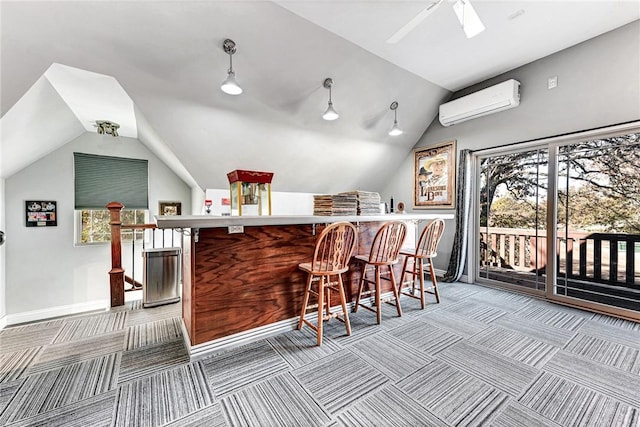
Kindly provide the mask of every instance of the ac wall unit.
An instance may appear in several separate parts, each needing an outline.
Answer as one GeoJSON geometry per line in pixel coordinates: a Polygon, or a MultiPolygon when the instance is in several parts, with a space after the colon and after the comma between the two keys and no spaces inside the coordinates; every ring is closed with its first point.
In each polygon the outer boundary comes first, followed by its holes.
{"type": "Polygon", "coordinates": [[[439,110],[439,120],[444,127],[455,124],[486,115],[491,114],[518,106],[520,101],[520,92],[519,94],[520,81],[511,79],[504,82],[440,105],[439,110]]]}

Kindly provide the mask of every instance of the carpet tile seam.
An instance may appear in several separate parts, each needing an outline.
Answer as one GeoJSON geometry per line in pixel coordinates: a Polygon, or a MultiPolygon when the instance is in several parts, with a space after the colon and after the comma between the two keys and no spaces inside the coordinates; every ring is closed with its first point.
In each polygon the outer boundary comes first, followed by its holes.
{"type": "MultiPolygon", "coordinates": [[[[632,338],[628,337],[619,337],[611,334],[606,331],[600,331],[592,329],[595,326],[586,321],[577,332],[590,337],[602,339],[610,342],[634,348],[640,350],[640,334],[638,334],[637,340],[633,340],[632,338]]],[[[601,324],[607,329],[612,328],[609,324],[601,324]]],[[[620,328],[616,328],[615,327],[616,331],[620,328]]]]}
{"type": "MultiPolygon", "coordinates": [[[[389,383],[382,387],[379,391],[364,399],[360,402],[361,404],[370,402],[386,391],[391,390],[392,394],[403,392],[399,388],[392,383],[389,383]]],[[[439,421],[443,425],[452,426],[440,417],[432,412],[418,401],[411,396],[407,394],[407,398],[411,400],[414,406],[419,408],[426,412],[431,416],[439,421]]],[[[348,408],[348,409],[344,411],[338,416],[335,418],[339,419],[344,417],[346,412],[355,410],[357,407],[348,408]]],[[[408,407],[413,408],[411,405],[408,407]]]]}
{"type": "MultiPolygon", "coordinates": [[[[567,352],[587,358],[595,362],[602,363],[608,366],[619,368],[627,372],[640,374],[640,353],[640,349],[628,346],[614,341],[610,341],[600,337],[578,333],[578,334],[561,349],[567,352]],[[581,339],[583,338],[601,342],[597,344],[597,348],[592,347],[594,345],[584,346],[584,349],[593,351],[594,350],[600,350],[596,354],[586,355],[580,352],[575,351],[571,348],[567,348],[572,344],[577,345],[575,341],[577,339],[581,339]],[[631,370],[622,369],[621,367],[614,363],[607,363],[610,362],[621,361],[620,357],[633,354],[634,352],[637,356],[631,360],[631,370]],[[607,348],[603,348],[603,346],[609,344],[609,349],[613,348],[616,353],[611,355],[616,357],[613,361],[610,357],[605,360],[601,360],[603,357],[595,357],[599,355],[603,356],[609,353],[607,348]],[[635,367],[636,372],[633,371],[635,367]]],[[[622,361],[627,359],[625,356],[622,361]]]]}
{"type": "Polygon", "coordinates": [[[240,386],[236,388],[231,388],[222,392],[216,392],[217,387],[208,380],[209,387],[211,387],[214,397],[218,400],[222,400],[229,396],[234,395],[247,389],[253,386],[264,382],[269,380],[275,376],[279,375],[283,373],[289,372],[288,368],[287,370],[272,372],[265,376],[261,376],[259,379],[255,379],[244,383],[240,386]]]}
{"type": "MultiPolygon", "coordinates": [[[[64,405],[50,408],[41,412],[38,412],[32,415],[18,419],[16,419],[9,423],[8,425],[21,421],[28,418],[38,417],[44,415],[53,411],[57,411],[65,408],[66,407],[73,406],[83,402],[84,401],[91,400],[100,396],[109,394],[114,393],[117,389],[117,387],[89,396],[88,396],[78,400],[70,402],[64,405]]],[[[17,397],[21,389],[27,385],[26,379],[21,385],[12,398],[12,399],[17,397]]],[[[0,410],[0,422],[4,416],[6,411],[10,406],[10,401],[2,412],[0,410]]],[[[61,368],[55,378],[50,379],[54,384],[59,377],[63,374],[61,368]]],[[[46,400],[51,394],[51,389],[44,397],[45,399],[41,401],[43,405],[46,400]]]]}
{"type": "MultiPolygon", "coordinates": [[[[582,355],[569,352],[565,350],[561,349],[561,353],[571,357],[576,357],[586,362],[593,363],[601,363],[589,358],[582,355]]],[[[628,375],[637,376],[640,382],[640,374],[634,374],[618,367],[610,365],[604,365],[603,368],[608,368],[617,371],[622,375],[628,375]]]]}
{"type": "MultiPolygon", "coordinates": [[[[469,389],[468,384],[468,378],[473,379],[477,385],[484,387],[484,393],[491,395],[497,394],[503,397],[503,400],[512,399],[510,395],[491,384],[466,372],[461,370],[454,366],[448,364],[444,361],[439,360],[435,360],[431,363],[436,364],[440,363],[453,370],[458,376],[457,382],[458,384],[456,394],[460,394],[460,392],[467,393],[469,389]]],[[[433,396],[428,400],[436,400],[434,408],[430,408],[430,401],[423,401],[423,397],[414,397],[415,390],[412,392],[405,390],[404,386],[399,382],[394,385],[404,391],[421,404],[426,409],[435,415],[452,425],[456,425],[455,420],[447,421],[447,418],[443,418],[444,414],[441,416],[437,410],[439,400],[446,395],[440,394],[433,396]]],[[[445,387],[450,392],[454,384],[442,382],[436,387],[432,386],[428,388],[431,392],[445,387]]],[[[469,410],[461,416],[465,418],[474,412],[469,410]]],[[[429,370],[430,366],[427,365],[420,370],[429,370]]],[[[449,398],[453,396],[449,394],[445,396],[449,398]]],[[[418,375],[420,371],[418,371],[413,374],[418,375]]],[[[437,370],[437,366],[432,368],[437,370]]],[[[473,395],[477,398],[479,396],[473,395]]],[[[406,382],[406,378],[403,382],[406,382]]],[[[504,406],[503,404],[498,406],[504,406]]]]}
{"type": "MultiPolygon", "coordinates": [[[[392,378],[379,368],[370,361],[363,357],[363,351],[359,350],[361,354],[360,355],[364,362],[373,367],[388,379],[393,382],[399,381],[403,379],[413,372],[410,372],[400,376],[396,379],[392,378]]],[[[414,353],[423,354],[420,350],[416,348],[411,345],[391,336],[389,336],[390,341],[396,341],[405,346],[405,348],[410,348],[414,353]]],[[[428,355],[424,353],[424,357],[428,359],[433,359],[433,356],[428,355]]],[[[430,361],[425,360],[422,365],[422,366],[415,369],[416,370],[420,369],[420,368],[430,361]]],[[[354,350],[354,348],[349,348],[350,352],[354,350]]],[[[383,334],[385,332],[380,332],[383,334]]]]}
{"type": "MultiPolygon", "coordinates": [[[[541,369],[553,356],[561,348],[538,340],[516,331],[497,325],[485,329],[470,337],[467,340],[483,347],[496,353],[522,363],[524,363],[536,369],[541,369]],[[477,339],[491,333],[491,328],[498,329],[498,332],[504,331],[504,332],[519,336],[522,340],[518,343],[519,351],[516,353],[507,354],[501,351],[499,351],[490,346],[485,342],[479,342],[477,339]],[[516,357],[526,350],[541,350],[540,344],[549,348],[545,355],[539,356],[537,360],[544,356],[547,360],[542,360],[540,365],[536,363],[532,364],[527,360],[521,360],[516,357]],[[526,340],[533,341],[526,344],[524,348],[520,345],[526,340]]],[[[511,348],[514,350],[516,349],[515,343],[511,348]]]]}
{"type": "MultiPolygon", "coordinates": [[[[456,364],[452,364],[450,365],[461,371],[468,374],[481,381],[488,384],[493,387],[497,388],[498,390],[502,391],[511,396],[514,397],[520,392],[517,391],[511,391],[506,389],[500,385],[493,383],[488,382],[485,374],[481,374],[477,371],[468,368],[464,365],[456,364]]],[[[439,354],[434,357],[441,361],[450,364],[450,360],[443,359],[441,354],[439,354]]],[[[486,350],[504,358],[511,359],[507,357],[494,352],[487,348],[486,350]]],[[[530,368],[538,371],[540,370],[526,365],[530,368]]],[[[528,380],[527,384],[531,383],[528,380]]],[[[514,362],[518,362],[513,360],[512,360],[514,362]]]]}
{"type": "MultiPolygon", "coordinates": [[[[594,405],[594,398],[598,398],[606,400],[610,400],[614,401],[617,407],[624,405],[636,411],[639,417],[638,419],[640,422],[640,406],[633,406],[610,395],[591,388],[571,379],[560,376],[555,373],[545,371],[541,373],[540,377],[536,379],[536,382],[543,377],[551,377],[556,383],[563,382],[571,385],[572,389],[581,389],[580,392],[590,394],[593,396],[589,401],[590,405],[594,405]]],[[[540,409],[535,409],[521,402],[521,398],[519,398],[517,402],[544,417],[551,419],[554,422],[559,422],[554,419],[545,416],[544,413],[540,413],[540,409]]],[[[557,416],[567,409],[566,408],[558,407],[555,414],[557,416]]],[[[548,393],[544,393],[545,397],[549,395],[548,393]]],[[[584,416],[583,410],[580,416],[584,416]]],[[[546,408],[540,408],[543,410],[546,408]]]]}
{"type": "MultiPolygon", "coordinates": [[[[66,405],[59,407],[50,409],[50,410],[35,414],[28,417],[13,421],[5,425],[9,426],[20,425],[32,425],[32,420],[37,419],[45,418],[50,415],[56,413],[63,412],[71,407],[80,406],[84,403],[105,398],[109,398],[112,393],[114,401],[112,407],[116,405],[117,390],[109,390],[109,391],[92,396],[86,398],[78,401],[72,402],[66,405]]],[[[113,409],[109,409],[109,412],[113,412],[113,409]]],[[[2,413],[0,413],[0,418],[2,417],[2,413]]],[[[44,424],[36,424],[40,426],[44,424]]]]}
{"type": "MultiPolygon", "coordinates": [[[[574,338],[577,332],[569,329],[547,324],[538,320],[525,317],[521,317],[514,313],[507,313],[507,315],[502,317],[508,317],[512,316],[520,319],[521,321],[534,322],[538,328],[546,328],[549,332],[549,328],[554,328],[557,332],[561,331],[566,332],[571,334],[563,345],[566,345],[566,341],[567,342],[574,338]]],[[[507,329],[512,330],[519,333],[524,333],[517,329],[512,328],[507,325],[504,325],[500,323],[495,324],[507,329]]],[[[556,343],[549,341],[543,341],[543,337],[530,337],[536,339],[537,339],[551,345],[558,346],[556,343]]]]}
{"type": "MultiPolygon", "coordinates": [[[[359,362],[364,365],[372,371],[378,374],[382,383],[383,384],[377,384],[378,387],[392,381],[373,366],[372,366],[360,357],[359,355],[352,352],[347,349],[341,351],[353,357],[359,362]]],[[[298,376],[307,372],[311,367],[306,366],[290,371],[293,376],[296,380],[313,398],[317,394],[304,383],[298,376]],[[298,373],[294,371],[303,371],[298,373]]],[[[348,408],[344,407],[336,411],[329,409],[322,401],[318,402],[325,407],[326,411],[334,417],[348,408]]],[[[351,405],[367,397],[370,393],[364,393],[349,402],[351,405]]],[[[348,357],[346,356],[341,356],[337,354],[333,354],[325,357],[325,358],[334,357],[348,357]]]]}
{"type": "Polygon", "coordinates": [[[630,403],[604,392],[601,388],[594,388],[594,387],[575,380],[574,381],[574,377],[570,377],[564,376],[555,372],[545,371],[548,374],[553,375],[565,381],[569,382],[578,387],[581,387],[589,391],[605,398],[614,400],[619,403],[632,407],[640,411],[640,403],[630,403]]]}
{"type": "Polygon", "coordinates": [[[55,361],[46,361],[43,363],[33,363],[29,366],[28,373],[29,376],[48,371],[57,369],[74,364],[92,360],[100,358],[105,356],[114,354],[118,353],[122,354],[123,350],[116,351],[106,351],[102,353],[98,354],[93,354],[88,357],[79,357],[80,355],[72,355],[80,358],[76,360],[64,360],[64,358],[59,358],[63,360],[55,361]],[[39,368],[42,366],[46,366],[51,365],[49,368],[45,369],[39,368]],[[62,366],[57,365],[57,363],[63,363],[62,366]]]}

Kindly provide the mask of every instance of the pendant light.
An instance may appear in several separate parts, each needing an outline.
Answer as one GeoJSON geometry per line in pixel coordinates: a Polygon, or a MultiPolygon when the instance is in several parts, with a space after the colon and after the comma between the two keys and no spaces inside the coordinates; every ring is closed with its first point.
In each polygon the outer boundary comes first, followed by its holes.
{"type": "Polygon", "coordinates": [[[398,126],[397,117],[397,113],[398,103],[399,102],[395,101],[390,105],[390,109],[395,112],[394,113],[394,123],[392,127],[388,133],[391,136],[397,136],[402,134],[403,133],[402,129],[398,126]]]}
{"type": "Polygon", "coordinates": [[[229,54],[229,58],[230,64],[227,77],[221,85],[221,90],[226,93],[232,95],[240,95],[243,91],[236,81],[235,74],[232,67],[232,55],[236,53],[236,45],[234,41],[230,39],[225,39],[223,43],[223,48],[226,53],[229,54]]]}
{"type": "Polygon", "coordinates": [[[331,95],[331,89],[334,81],[330,78],[326,78],[324,81],[323,86],[329,90],[329,96],[328,107],[322,117],[325,120],[331,121],[339,118],[339,114],[335,110],[333,107],[331,95]]]}

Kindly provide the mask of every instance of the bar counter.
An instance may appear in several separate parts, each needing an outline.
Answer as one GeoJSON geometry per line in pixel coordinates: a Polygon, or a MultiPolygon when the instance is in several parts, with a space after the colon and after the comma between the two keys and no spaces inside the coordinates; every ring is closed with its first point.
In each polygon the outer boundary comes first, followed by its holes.
{"type": "MultiPolygon", "coordinates": [[[[155,216],[158,229],[183,229],[183,260],[182,313],[188,347],[192,358],[226,346],[239,344],[291,329],[296,325],[306,282],[306,275],[296,267],[299,263],[311,261],[317,237],[326,224],[341,221],[353,222],[358,228],[357,254],[368,254],[372,240],[380,226],[386,221],[400,220],[415,224],[437,218],[452,219],[454,215],[418,214],[396,214],[357,216],[212,216],[205,215],[185,216],[155,216]]],[[[343,275],[347,299],[355,300],[360,273],[357,265],[353,264],[349,272],[343,275]]],[[[409,227],[406,242],[413,246],[416,227],[409,227]]],[[[396,276],[399,281],[400,266],[396,266],[396,276]]]]}
{"type": "Polygon", "coordinates": [[[367,222],[377,222],[393,220],[412,221],[427,221],[435,218],[454,219],[452,214],[441,215],[431,214],[419,214],[405,213],[403,214],[369,215],[335,216],[295,215],[251,216],[223,216],[201,215],[155,216],[156,223],[159,228],[214,228],[236,226],[296,225],[303,224],[324,224],[342,221],[346,221],[354,223],[367,222]]]}

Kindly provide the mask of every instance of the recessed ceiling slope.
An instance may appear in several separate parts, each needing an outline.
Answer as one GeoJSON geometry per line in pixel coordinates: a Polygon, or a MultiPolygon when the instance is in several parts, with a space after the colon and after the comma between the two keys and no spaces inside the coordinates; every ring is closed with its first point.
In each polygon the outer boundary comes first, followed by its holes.
{"type": "Polygon", "coordinates": [[[32,163],[42,158],[78,136],[85,131],[77,118],[45,77],[41,76],[0,120],[0,178],[7,178],[32,163]]]}
{"type": "Polygon", "coordinates": [[[45,72],[4,116],[0,120],[0,151],[2,155],[0,161],[0,177],[6,178],[65,144],[86,131],[96,132],[95,120],[108,120],[120,124],[119,135],[137,138],[137,130],[132,101],[117,81],[113,77],[54,63],[45,72]]]}
{"type": "Polygon", "coordinates": [[[119,124],[118,134],[122,136],[137,138],[137,129],[133,102],[115,78],[110,76],[55,63],[54,62],[44,74],[87,131],[96,131],[96,120],[105,120],[119,124]]]}

